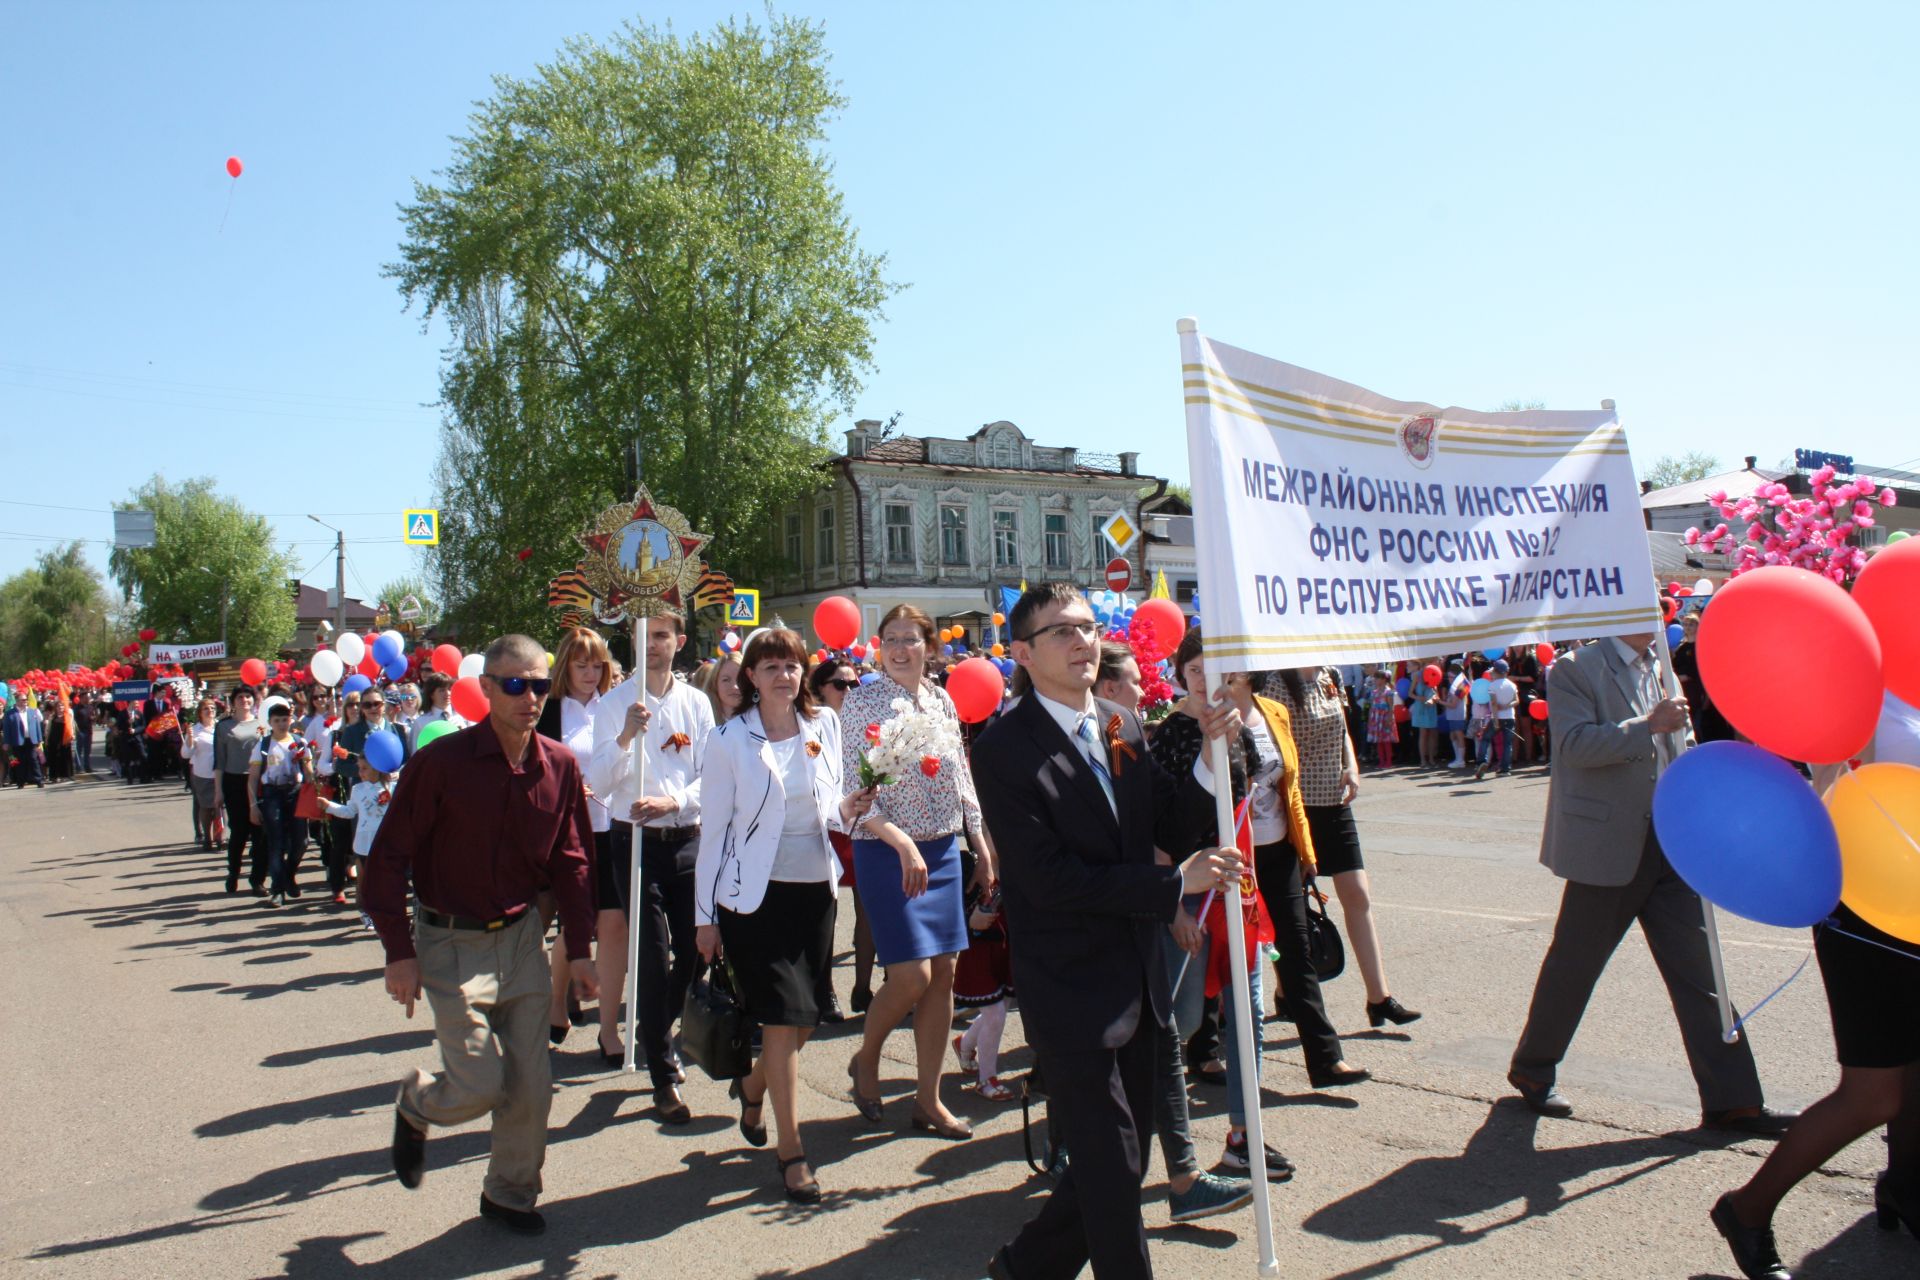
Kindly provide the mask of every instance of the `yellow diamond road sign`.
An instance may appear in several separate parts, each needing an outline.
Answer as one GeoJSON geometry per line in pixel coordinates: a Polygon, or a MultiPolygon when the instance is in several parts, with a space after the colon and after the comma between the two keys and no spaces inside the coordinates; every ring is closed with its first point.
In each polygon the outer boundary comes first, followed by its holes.
{"type": "Polygon", "coordinates": [[[403,542],[409,545],[437,545],[439,541],[438,509],[410,509],[403,512],[403,542]]]}
{"type": "Polygon", "coordinates": [[[1138,536],[1138,530],[1123,511],[1114,514],[1101,528],[1102,533],[1119,553],[1125,553],[1138,536]]]}

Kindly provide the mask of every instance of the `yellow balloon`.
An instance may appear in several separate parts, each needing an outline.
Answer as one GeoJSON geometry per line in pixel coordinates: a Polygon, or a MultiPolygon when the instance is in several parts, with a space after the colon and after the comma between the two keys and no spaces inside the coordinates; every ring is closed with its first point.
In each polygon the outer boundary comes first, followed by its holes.
{"type": "Polygon", "coordinates": [[[554,654],[548,651],[545,656],[546,657],[546,661],[550,668],[552,667],[556,660],[554,654]]]}
{"type": "Polygon", "coordinates": [[[1842,776],[1829,791],[1825,800],[1838,834],[1843,867],[1842,901],[1870,924],[1905,941],[1920,943],[1920,767],[1878,762],[1842,776]]]}

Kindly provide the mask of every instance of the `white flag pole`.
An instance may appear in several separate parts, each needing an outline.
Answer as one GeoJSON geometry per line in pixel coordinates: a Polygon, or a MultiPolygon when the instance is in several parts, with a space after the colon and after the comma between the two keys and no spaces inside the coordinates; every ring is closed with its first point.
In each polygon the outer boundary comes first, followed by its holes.
{"type": "MultiPolygon", "coordinates": [[[[637,1038],[637,1000],[639,985],[638,964],[641,921],[643,823],[631,821],[629,894],[627,904],[628,924],[626,980],[623,993],[626,1001],[626,1024],[624,1072],[630,1073],[638,1071],[637,1038]]],[[[636,695],[642,707],[646,707],[648,694],[646,658],[646,618],[635,618],[632,648],[637,686],[636,695]]],[[[631,746],[636,796],[645,797],[644,730],[634,736],[631,746]]]]}
{"type": "MultiPolygon", "coordinates": [[[[1226,890],[1231,998],[1243,1109],[1247,1124],[1248,1155],[1253,1188],[1259,1275],[1276,1278],[1280,1273],[1275,1249],[1261,1106],[1261,1082],[1256,1066],[1253,1036],[1258,1033],[1250,1008],[1247,955],[1240,882],[1237,878],[1226,890]]],[[[1234,843],[1233,805],[1228,745],[1223,737],[1209,743],[1209,766],[1213,776],[1217,829],[1223,846],[1234,843]]],[[[1215,533],[1209,526],[1220,518],[1219,511],[1204,511],[1204,504],[1195,503],[1198,574],[1202,599],[1222,599],[1231,586],[1217,580],[1216,562],[1206,551],[1215,533]]],[[[1177,321],[1183,364],[1200,362],[1197,321],[1190,317],[1177,321]]],[[[1224,687],[1215,663],[1203,645],[1203,664],[1208,696],[1217,696],[1224,687]]],[[[1204,407],[1188,406],[1190,441],[1197,416],[1204,417],[1204,407]]],[[[1193,467],[1192,482],[1200,483],[1200,470],[1193,467]]]]}

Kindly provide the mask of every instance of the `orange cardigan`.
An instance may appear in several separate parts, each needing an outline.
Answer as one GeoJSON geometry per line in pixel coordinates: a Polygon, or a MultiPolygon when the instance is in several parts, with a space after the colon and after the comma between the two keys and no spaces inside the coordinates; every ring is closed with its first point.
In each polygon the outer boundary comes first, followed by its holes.
{"type": "Polygon", "coordinates": [[[1279,783],[1287,819],[1287,838],[1301,860],[1304,877],[1315,875],[1317,864],[1299,781],[1300,765],[1287,708],[1277,701],[1256,694],[1254,704],[1265,720],[1267,728],[1281,755],[1283,772],[1279,783]]]}

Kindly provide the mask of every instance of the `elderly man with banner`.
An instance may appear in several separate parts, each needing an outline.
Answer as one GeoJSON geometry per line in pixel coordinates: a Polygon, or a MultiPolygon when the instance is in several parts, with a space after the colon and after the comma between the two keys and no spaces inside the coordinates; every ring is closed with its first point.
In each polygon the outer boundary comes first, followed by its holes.
{"type": "MultiPolygon", "coordinates": [[[[1187,318],[1179,327],[1200,584],[1210,615],[1205,660],[1210,687],[1228,672],[1332,663],[1373,663],[1451,650],[1489,650],[1556,637],[1638,637],[1656,644],[1669,700],[1675,697],[1627,441],[1609,400],[1598,411],[1489,413],[1392,401],[1356,386],[1211,341],[1187,318]]],[[[1699,904],[1705,970],[1678,978],[1717,1008],[1720,1036],[1729,1045],[1736,1039],[1710,906],[1699,904]]],[[[1252,1057],[1239,911],[1228,910],[1241,1053],[1252,1057]]],[[[1261,1275],[1278,1275],[1264,1184],[1255,1200],[1261,1275]]],[[[1257,1076],[1243,1061],[1250,1144],[1261,1144],[1257,1076]]],[[[1524,1085],[1529,1103],[1557,1110],[1549,1081],[1543,1090],[1524,1085]]],[[[1218,799],[1222,830],[1230,817],[1224,793],[1218,799]]],[[[1225,746],[1216,742],[1216,770],[1225,769],[1225,746]]]]}

